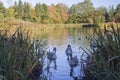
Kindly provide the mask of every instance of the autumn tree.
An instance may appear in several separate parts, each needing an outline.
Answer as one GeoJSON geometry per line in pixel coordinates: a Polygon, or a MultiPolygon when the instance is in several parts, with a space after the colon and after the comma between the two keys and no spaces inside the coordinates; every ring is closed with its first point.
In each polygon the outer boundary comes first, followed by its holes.
{"type": "Polygon", "coordinates": [[[65,4],[61,3],[60,3],[56,5],[58,12],[59,15],[61,19],[61,22],[64,23],[68,20],[69,15],[68,12],[68,8],[65,4]]]}
{"type": "Polygon", "coordinates": [[[53,3],[52,6],[51,4],[48,8],[48,13],[51,20],[50,22],[53,23],[60,23],[61,21],[56,7],[53,3]]]}

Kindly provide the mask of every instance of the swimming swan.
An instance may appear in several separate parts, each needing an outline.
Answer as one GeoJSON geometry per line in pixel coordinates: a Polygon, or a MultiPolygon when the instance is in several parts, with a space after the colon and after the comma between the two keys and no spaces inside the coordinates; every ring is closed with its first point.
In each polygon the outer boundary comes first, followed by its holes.
{"type": "Polygon", "coordinates": [[[48,54],[47,58],[50,60],[56,60],[57,56],[56,58],[56,48],[54,47],[52,52],[48,52],[48,54]]]}
{"type": "Polygon", "coordinates": [[[67,47],[66,51],[65,52],[68,58],[67,58],[69,61],[69,56],[71,60],[72,58],[72,54],[73,52],[71,48],[71,47],[70,43],[67,47]]]}

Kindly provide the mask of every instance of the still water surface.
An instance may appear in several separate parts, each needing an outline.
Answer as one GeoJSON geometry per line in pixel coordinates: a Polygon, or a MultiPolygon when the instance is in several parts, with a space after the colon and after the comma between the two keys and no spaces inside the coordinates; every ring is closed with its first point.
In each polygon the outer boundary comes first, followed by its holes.
{"type": "MultiPolygon", "coordinates": [[[[91,28],[83,28],[82,26],[78,25],[71,25],[73,26],[63,25],[65,26],[61,25],[63,26],[56,26],[51,30],[45,31],[41,31],[40,39],[42,39],[44,44],[46,44],[49,48],[46,50],[51,51],[52,51],[53,47],[56,47],[57,49],[56,56],[57,54],[56,64],[57,62],[57,66],[58,67],[54,68],[54,63],[52,62],[50,66],[49,70],[45,70],[46,66],[47,68],[48,61],[46,58],[44,65],[44,74],[48,76],[46,77],[51,80],[73,80],[73,78],[74,77],[70,76],[70,69],[71,69],[68,63],[67,57],[65,53],[66,48],[68,44],[70,44],[72,48],[73,52],[73,56],[77,55],[77,56],[80,62],[80,59],[83,52],[82,50],[79,50],[79,47],[81,47],[85,49],[89,48],[89,44],[87,38],[86,40],[86,35],[88,38],[88,33],[91,37],[93,34],[93,29],[91,28]]],[[[80,69],[81,64],[79,62],[78,67],[77,73],[79,73],[81,77],[83,73],[81,69],[80,71],[81,67],[80,69]]]]}

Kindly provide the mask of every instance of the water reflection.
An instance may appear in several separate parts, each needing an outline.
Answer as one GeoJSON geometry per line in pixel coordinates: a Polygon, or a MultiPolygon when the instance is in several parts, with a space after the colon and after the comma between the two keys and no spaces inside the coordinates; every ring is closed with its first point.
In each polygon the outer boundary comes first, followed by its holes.
{"type": "Polygon", "coordinates": [[[79,47],[81,47],[85,49],[88,48],[88,42],[86,38],[86,36],[88,37],[87,33],[88,34],[92,36],[93,34],[93,29],[91,28],[83,28],[79,25],[75,25],[77,26],[69,27],[67,27],[63,26],[65,27],[60,26],[62,27],[57,27],[57,26],[52,30],[48,31],[50,30],[43,32],[41,31],[40,37],[39,38],[43,40],[44,40],[45,44],[50,48],[46,50],[49,52],[53,52],[49,50],[52,50],[54,46],[55,48],[56,46],[56,54],[57,58],[54,60],[49,60],[47,57],[45,60],[43,68],[43,72],[45,76],[46,76],[48,80],[50,79],[51,80],[75,80],[83,78],[85,76],[83,71],[83,66],[85,66],[85,62],[84,64],[83,60],[86,60],[86,55],[83,50],[79,50],[79,47]],[[75,66],[71,66],[70,64],[70,60],[71,59],[67,60],[66,52],[65,54],[66,48],[68,44],[71,44],[72,54],[72,56],[77,56],[78,62],[79,63],[75,66]],[[82,56],[83,54],[84,53],[84,56],[82,56]]]}

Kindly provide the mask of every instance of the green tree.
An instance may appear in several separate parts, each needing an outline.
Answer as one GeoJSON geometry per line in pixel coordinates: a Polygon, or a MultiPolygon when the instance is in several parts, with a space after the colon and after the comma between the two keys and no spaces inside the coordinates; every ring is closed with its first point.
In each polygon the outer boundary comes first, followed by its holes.
{"type": "Polygon", "coordinates": [[[0,10],[1,16],[2,14],[4,18],[8,16],[7,11],[7,10],[4,6],[2,2],[0,0],[0,10]]]}
{"type": "Polygon", "coordinates": [[[41,4],[42,3],[38,3],[35,5],[35,8],[36,18],[37,16],[36,21],[39,23],[41,23],[42,17],[41,17],[44,13],[44,9],[41,4]]]}
{"type": "Polygon", "coordinates": [[[46,4],[42,4],[41,8],[42,6],[41,10],[42,8],[41,20],[41,21],[43,24],[47,24],[50,23],[50,19],[48,13],[48,8],[46,4]]]}
{"type": "Polygon", "coordinates": [[[17,18],[18,12],[18,6],[16,0],[14,3],[14,17],[17,18]]]}
{"type": "Polygon", "coordinates": [[[29,13],[30,17],[30,21],[33,22],[38,22],[36,21],[37,19],[35,11],[35,8],[31,6],[30,7],[29,13]]]}
{"type": "Polygon", "coordinates": [[[8,14],[10,17],[14,17],[15,16],[14,12],[15,14],[14,10],[14,6],[9,7],[8,10],[7,8],[8,14]]]}
{"type": "Polygon", "coordinates": [[[20,19],[22,19],[23,15],[23,2],[20,0],[19,0],[17,9],[18,11],[18,15],[16,16],[20,19]]]}
{"type": "Polygon", "coordinates": [[[120,22],[120,4],[118,4],[115,11],[115,20],[116,22],[120,22]]]}
{"type": "Polygon", "coordinates": [[[108,21],[108,15],[107,8],[103,6],[101,6],[96,9],[96,13],[95,20],[97,20],[99,20],[94,22],[101,22],[99,23],[103,22],[102,23],[106,21],[108,21]],[[97,18],[98,19],[96,19],[96,18],[97,18]]]}
{"type": "Polygon", "coordinates": [[[99,15],[104,15],[107,11],[106,7],[102,6],[99,7],[95,10],[97,11],[99,15]]]}
{"type": "Polygon", "coordinates": [[[88,14],[92,12],[94,12],[95,9],[94,9],[93,5],[90,0],[84,0],[84,2],[79,3],[76,5],[77,13],[80,14],[88,14]]]}
{"type": "Polygon", "coordinates": [[[30,20],[30,7],[28,2],[25,2],[24,5],[24,9],[23,20],[30,20]]]}
{"type": "Polygon", "coordinates": [[[76,9],[76,5],[74,3],[70,8],[69,13],[72,14],[76,14],[77,13],[76,9]]]}
{"type": "Polygon", "coordinates": [[[109,21],[114,22],[115,20],[114,14],[115,12],[114,6],[112,5],[109,10],[109,21]]]}
{"type": "MultiPolygon", "coordinates": [[[[69,16],[73,18],[71,19],[69,17],[68,21],[69,19],[70,20],[72,20],[72,21],[74,23],[93,23],[94,21],[93,16],[94,18],[93,14],[95,11],[95,7],[94,9],[93,5],[90,0],[84,0],[84,1],[79,3],[75,5],[71,5],[73,6],[71,7],[69,13],[70,11],[71,16],[69,16]],[[73,20],[72,19],[74,19],[76,20],[73,20]],[[75,16],[75,17],[74,18],[74,16],[75,16]]],[[[67,22],[71,22],[71,21],[69,21],[67,22]]]]}
{"type": "Polygon", "coordinates": [[[2,21],[4,17],[3,13],[0,12],[0,21],[2,21]]]}

